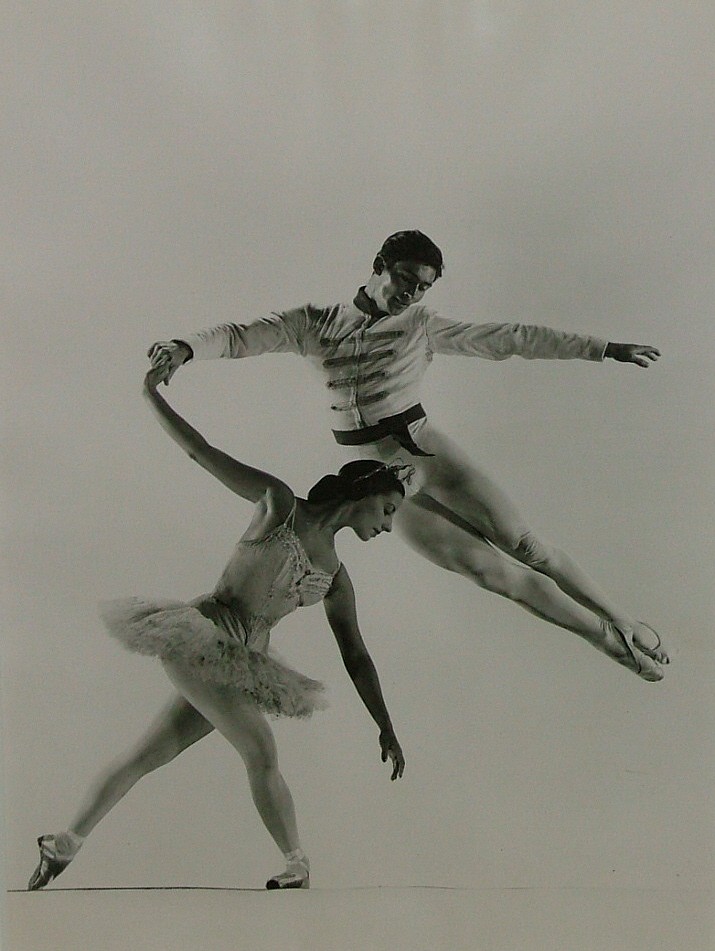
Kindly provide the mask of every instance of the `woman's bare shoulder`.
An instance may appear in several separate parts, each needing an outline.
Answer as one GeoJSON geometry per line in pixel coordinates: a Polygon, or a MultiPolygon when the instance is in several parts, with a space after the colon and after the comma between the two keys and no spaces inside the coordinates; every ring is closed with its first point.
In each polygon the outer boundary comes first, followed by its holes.
{"type": "Polygon", "coordinates": [[[296,498],[291,489],[283,483],[269,487],[261,498],[256,502],[252,519],[244,533],[241,537],[241,541],[258,541],[264,538],[283,525],[289,520],[296,507],[296,498]]]}

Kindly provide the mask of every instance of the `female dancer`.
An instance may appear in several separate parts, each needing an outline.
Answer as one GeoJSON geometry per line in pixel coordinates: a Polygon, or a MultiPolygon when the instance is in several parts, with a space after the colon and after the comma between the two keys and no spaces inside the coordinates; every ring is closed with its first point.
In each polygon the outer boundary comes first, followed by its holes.
{"type": "Polygon", "coordinates": [[[286,870],[267,881],[267,889],[309,888],[309,863],[299,840],[292,797],[278,767],[275,740],[265,715],[305,717],[323,706],[322,685],[287,667],[268,652],[271,627],[298,607],[322,602],[348,672],[364,704],[378,726],[382,761],[392,761],[392,781],[403,775],[404,759],[382,696],[378,676],[358,628],[353,590],[347,571],[336,556],[334,538],[339,529],[350,527],[364,542],[391,528],[393,517],[406,493],[397,468],[372,461],[356,461],[343,466],[338,475],[325,476],[310,490],[307,500],[296,498],[288,486],[275,477],[233,459],[207,443],[156,391],[162,372],[152,369],[145,378],[144,393],[165,430],[192,458],[234,492],[255,504],[254,515],[212,594],[199,597],[191,602],[126,599],[106,603],[101,610],[107,627],[128,649],[159,657],[177,693],[133,751],[103,775],[65,831],[39,837],[40,861],[28,884],[28,890],[40,890],[64,870],[77,853],[87,835],[140,778],[167,762],[216,728],[240,754],[246,767],[253,799],[264,824],[286,858],[286,870]]]}

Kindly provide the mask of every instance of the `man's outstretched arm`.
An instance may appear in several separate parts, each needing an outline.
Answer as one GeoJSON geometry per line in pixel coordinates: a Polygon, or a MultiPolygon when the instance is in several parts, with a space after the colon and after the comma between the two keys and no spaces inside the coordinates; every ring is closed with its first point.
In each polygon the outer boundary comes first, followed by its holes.
{"type": "Polygon", "coordinates": [[[527,359],[580,359],[599,361],[609,358],[646,367],[660,356],[658,349],[649,345],[612,343],[597,337],[572,333],[544,326],[515,323],[498,323],[474,324],[450,319],[428,313],[425,325],[430,347],[434,353],[476,356],[493,360],[503,360],[515,355],[527,359]]]}
{"type": "Polygon", "coordinates": [[[226,323],[190,334],[180,339],[156,342],[147,350],[152,367],[164,369],[164,381],[167,385],[178,368],[192,359],[240,358],[274,352],[287,352],[302,353],[307,320],[306,307],[281,313],[275,313],[247,324],[226,323]]]}

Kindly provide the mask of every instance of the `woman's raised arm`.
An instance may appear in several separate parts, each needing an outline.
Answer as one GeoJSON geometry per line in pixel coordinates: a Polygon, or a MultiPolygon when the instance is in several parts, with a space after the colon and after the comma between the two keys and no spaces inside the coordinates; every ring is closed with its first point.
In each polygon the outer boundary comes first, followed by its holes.
{"type": "Polygon", "coordinates": [[[254,503],[263,499],[270,492],[272,499],[272,507],[277,510],[278,516],[286,517],[293,505],[294,495],[289,486],[274,476],[240,462],[209,444],[202,435],[185,421],[156,390],[164,375],[162,369],[151,369],[145,376],[143,393],[163,428],[190,457],[236,494],[254,503]]]}

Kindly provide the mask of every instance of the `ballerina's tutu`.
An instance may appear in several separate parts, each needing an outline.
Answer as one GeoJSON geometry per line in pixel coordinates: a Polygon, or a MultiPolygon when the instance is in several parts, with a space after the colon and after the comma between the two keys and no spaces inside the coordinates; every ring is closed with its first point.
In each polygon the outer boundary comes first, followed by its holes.
{"type": "Polygon", "coordinates": [[[266,646],[261,650],[252,649],[245,643],[255,639],[237,615],[222,603],[208,597],[189,603],[176,600],[150,600],[134,597],[100,603],[100,615],[109,632],[131,651],[186,665],[204,680],[234,687],[265,712],[274,716],[305,717],[327,706],[324,685],[289,667],[268,649],[268,630],[259,638],[266,646]],[[209,617],[197,609],[198,602],[209,617]]]}

